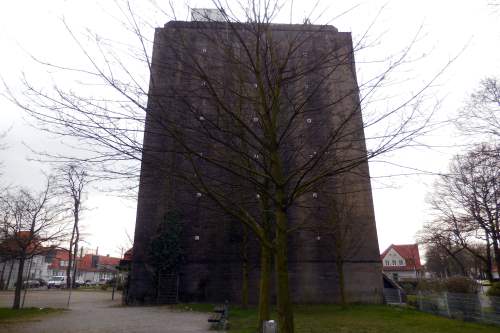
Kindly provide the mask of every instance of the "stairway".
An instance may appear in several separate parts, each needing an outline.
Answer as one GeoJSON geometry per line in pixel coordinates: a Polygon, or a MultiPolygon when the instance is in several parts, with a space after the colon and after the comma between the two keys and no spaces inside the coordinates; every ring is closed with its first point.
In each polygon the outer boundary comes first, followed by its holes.
{"type": "Polygon", "coordinates": [[[178,301],[178,286],[179,278],[177,274],[173,273],[167,273],[160,273],[158,281],[157,304],[176,304],[178,301]]]}

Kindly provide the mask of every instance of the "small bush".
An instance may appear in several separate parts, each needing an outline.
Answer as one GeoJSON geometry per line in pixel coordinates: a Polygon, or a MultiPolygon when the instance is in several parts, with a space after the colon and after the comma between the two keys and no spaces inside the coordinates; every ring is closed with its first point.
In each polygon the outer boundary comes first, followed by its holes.
{"type": "Polygon", "coordinates": [[[478,292],[481,286],[475,281],[467,277],[459,276],[454,276],[446,279],[426,280],[422,280],[417,284],[416,290],[426,293],[438,293],[446,291],[453,293],[460,293],[473,294],[478,292]]]}
{"type": "Polygon", "coordinates": [[[106,291],[108,287],[108,285],[107,284],[103,284],[99,287],[103,290],[106,291]]]}
{"type": "Polygon", "coordinates": [[[406,304],[409,306],[416,308],[418,307],[418,297],[415,295],[407,295],[406,298],[406,304]]]}
{"type": "Polygon", "coordinates": [[[433,292],[433,293],[445,291],[445,286],[443,282],[443,280],[420,280],[416,287],[416,290],[419,291],[426,293],[427,292],[433,292]]]}
{"type": "Polygon", "coordinates": [[[480,288],[479,284],[475,281],[469,278],[460,276],[448,277],[444,282],[445,290],[452,293],[460,293],[473,294],[478,292],[480,288]]]}
{"type": "Polygon", "coordinates": [[[491,286],[488,290],[486,294],[489,296],[500,297],[500,282],[496,282],[491,285],[491,286]]]}
{"type": "Polygon", "coordinates": [[[418,282],[416,281],[405,281],[398,284],[403,288],[406,295],[415,295],[416,293],[418,282]]]}

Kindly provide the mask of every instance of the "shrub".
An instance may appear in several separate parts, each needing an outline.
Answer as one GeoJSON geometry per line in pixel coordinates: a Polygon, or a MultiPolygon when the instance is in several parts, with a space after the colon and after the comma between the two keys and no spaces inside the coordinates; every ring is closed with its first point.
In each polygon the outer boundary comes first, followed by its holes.
{"type": "Polygon", "coordinates": [[[496,282],[491,285],[486,294],[489,296],[500,297],[500,282],[496,282]]]}
{"type": "Polygon", "coordinates": [[[444,282],[445,290],[452,293],[456,293],[473,294],[478,292],[480,288],[479,284],[475,281],[469,278],[461,276],[448,277],[444,282]]]}
{"type": "Polygon", "coordinates": [[[480,290],[480,285],[475,281],[467,277],[459,276],[454,276],[446,279],[426,280],[421,280],[416,287],[417,291],[425,292],[436,293],[447,291],[453,293],[464,293],[471,294],[476,293],[480,290]]]}
{"type": "Polygon", "coordinates": [[[418,307],[418,299],[416,295],[407,295],[406,298],[406,304],[409,306],[416,308],[418,307]]]}
{"type": "Polygon", "coordinates": [[[416,290],[418,283],[417,281],[405,281],[398,284],[404,289],[405,294],[409,295],[413,295],[416,294],[416,290]]]}
{"type": "Polygon", "coordinates": [[[420,280],[417,285],[416,288],[417,291],[426,292],[441,292],[446,290],[444,284],[442,280],[420,280]]]}

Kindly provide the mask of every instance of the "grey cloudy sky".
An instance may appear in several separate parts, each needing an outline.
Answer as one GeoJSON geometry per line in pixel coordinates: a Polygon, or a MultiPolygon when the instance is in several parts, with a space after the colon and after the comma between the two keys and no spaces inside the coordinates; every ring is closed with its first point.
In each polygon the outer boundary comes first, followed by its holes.
{"type": "MultiPolygon", "coordinates": [[[[321,1],[319,7],[323,14],[318,21],[329,21],[341,31],[352,31],[355,40],[359,40],[372,23],[367,39],[373,45],[356,55],[358,76],[361,82],[388,64],[373,62],[406,48],[421,26],[421,33],[410,54],[412,61],[394,75],[394,84],[383,89],[383,96],[402,96],[414,93],[431,78],[451,59],[460,54],[458,58],[426,93],[428,108],[440,102],[437,119],[451,119],[483,77],[500,75],[500,9],[487,0],[463,1],[409,0],[377,1],[321,1]],[[345,10],[355,7],[352,11],[340,16],[345,10]]],[[[77,32],[89,28],[113,40],[126,41],[127,35],[120,24],[121,15],[113,1],[55,0],[48,1],[28,0],[0,2],[0,74],[13,92],[20,90],[19,78],[23,72],[32,80],[50,89],[53,80],[59,73],[43,69],[30,58],[30,54],[54,63],[89,66],[64,27],[62,18],[77,32]]],[[[445,170],[450,157],[463,148],[450,146],[470,142],[475,138],[461,138],[452,126],[444,126],[420,140],[430,146],[397,151],[370,164],[380,248],[385,249],[390,243],[412,243],[416,233],[429,216],[425,201],[434,178],[428,175],[394,176],[403,173],[414,173],[412,169],[395,167],[401,165],[415,169],[436,172],[445,170]]],[[[28,125],[22,111],[0,96],[0,131],[11,128],[5,140],[9,149],[0,152],[0,160],[4,162],[3,183],[39,188],[43,182],[42,165],[27,160],[33,155],[25,145],[49,151],[64,149],[59,138],[42,133],[28,125]]],[[[87,247],[94,248],[99,247],[101,253],[119,254],[119,248],[127,244],[125,233],[133,234],[135,219],[135,202],[105,193],[97,185],[88,193],[87,210],[83,220],[87,234],[87,247]]],[[[142,15],[147,16],[152,27],[144,31],[152,36],[154,26],[161,26],[170,19],[160,11],[153,11],[147,1],[131,1],[132,6],[142,15]]],[[[312,1],[294,0],[293,21],[300,24],[312,1]]],[[[185,2],[174,1],[181,17],[185,17],[185,2]]],[[[190,7],[210,7],[207,1],[190,1],[190,7]]],[[[289,21],[289,10],[285,9],[282,21],[289,21]]],[[[62,77],[71,85],[71,77],[62,77]]]]}

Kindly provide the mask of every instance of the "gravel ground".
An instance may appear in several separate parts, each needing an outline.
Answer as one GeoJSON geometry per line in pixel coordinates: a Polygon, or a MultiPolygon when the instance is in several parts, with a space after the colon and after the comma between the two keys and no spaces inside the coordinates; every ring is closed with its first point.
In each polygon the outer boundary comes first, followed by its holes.
{"type": "MultiPolygon", "coordinates": [[[[111,301],[111,293],[104,292],[78,291],[73,293],[70,310],[57,314],[53,314],[16,323],[0,325],[0,332],[5,333],[82,333],[105,333],[109,332],[154,333],[158,332],[167,333],[181,332],[204,333],[209,333],[208,314],[192,312],[183,312],[172,310],[167,307],[120,307],[120,295],[116,295],[118,300],[111,301]]],[[[55,290],[39,290],[28,292],[24,307],[32,306],[41,307],[66,307],[68,291],[55,290]]],[[[0,292],[0,307],[6,307],[12,304],[13,292],[0,292]]]]}

